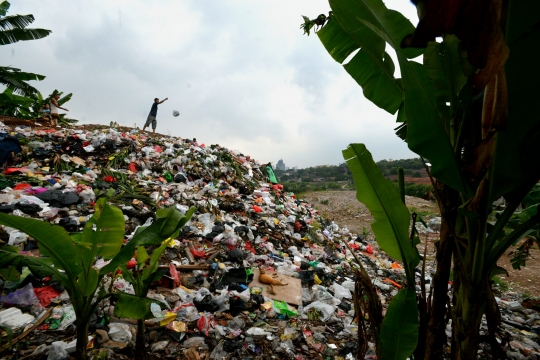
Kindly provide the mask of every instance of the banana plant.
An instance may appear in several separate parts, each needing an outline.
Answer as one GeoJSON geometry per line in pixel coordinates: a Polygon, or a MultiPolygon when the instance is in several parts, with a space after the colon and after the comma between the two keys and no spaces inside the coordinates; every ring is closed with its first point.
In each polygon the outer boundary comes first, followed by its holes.
{"type": "Polygon", "coordinates": [[[343,153],[344,158],[352,173],[357,191],[357,199],[366,205],[374,218],[371,227],[379,245],[389,256],[403,262],[407,280],[407,287],[400,290],[390,303],[385,317],[381,325],[379,333],[375,335],[376,341],[380,342],[380,353],[384,359],[405,359],[415,350],[418,340],[418,310],[416,298],[414,270],[420,260],[419,254],[414,244],[410,241],[408,236],[410,223],[409,211],[402,200],[397,187],[385,178],[373,160],[372,155],[363,144],[351,144],[343,153]]]}
{"type": "MultiPolygon", "coordinates": [[[[537,85],[540,81],[540,49],[537,45],[540,38],[540,2],[503,1],[467,2],[467,6],[460,6],[460,2],[439,2],[431,0],[416,0],[420,21],[417,28],[399,12],[387,8],[381,0],[329,0],[332,11],[324,26],[316,32],[326,50],[360,85],[366,98],[389,113],[397,115],[396,135],[405,141],[410,149],[431,164],[430,176],[436,184],[434,192],[442,217],[440,240],[436,245],[437,268],[432,281],[432,293],[425,302],[427,312],[420,318],[418,344],[414,352],[415,359],[442,358],[447,338],[445,330],[448,319],[452,319],[451,358],[475,360],[480,342],[480,324],[485,314],[488,324],[488,338],[493,358],[505,356],[496,338],[496,331],[500,325],[500,315],[489,280],[497,267],[497,262],[506,250],[540,223],[539,213],[521,219],[518,226],[508,230],[507,224],[524,198],[540,178],[540,159],[537,155],[537,145],[540,141],[540,117],[536,112],[537,85]],[[496,220],[492,221],[493,201],[503,196],[509,204],[496,220]],[[450,303],[447,286],[453,271],[453,297],[450,303]],[[395,77],[397,64],[402,78],[395,77]],[[388,52],[395,52],[396,65],[388,52]]],[[[365,181],[363,189],[357,184],[358,192],[372,192],[379,184],[365,181]]],[[[386,213],[392,224],[396,224],[393,213],[386,213]]],[[[404,359],[408,356],[403,352],[395,359],[404,359]]]]}
{"type": "MultiPolygon", "coordinates": [[[[131,259],[137,247],[141,245],[159,245],[164,240],[178,233],[189,219],[173,208],[158,212],[156,221],[151,225],[139,230],[132,240],[123,247],[125,223],[124,217],[120,209],[107,203],[108,197],[102,197],[96,201],[94,214],[87,222],[82,232],[69,234],[64,228],[37,220],[4,214],[0,214],[0,224],[14,228],[24,232],[36,240],[42,257],[38,258],[19,254],[16,249],[5,247],[0,249],[0,266],[4,267],[9,265],[26,266],[37,276],[51,276],[65,287],[75,311],[77,334],[76,355],[79,360],[87,360],[87,334],[90,319],[101,301],[113,295],[111,273],[131,259]],[[94,266],[98,257],[108,261],[107,265],[99,269],[94,266]],[[106,286],[107,279],[111,280],[110,285],[106,286]]],[[[149,312],[149,302],[139,298],[134,298],[132,303],[137,315],[149,312]]]]}
{"type": "MultiPolygon", "coordinates": [[[[128,270],[126,264],[121,264],[121,268],[124,279],[133,285],[135,296],[127,294],[120,294],[115,307],[115,315],[118,317],[128,317],[137,319],[136,359],[146,359],[145,339],[144,335],[145,331],[145,327],[144,320],[152,315],[145,312],[133,313],[132,308],[132,299],[135,298],[142,300],[146,298],[151,284],[161,278],[163,274],[158,268],[158,260],[170,242],[166,240],[149,255],[145,246],[138,246],[136,259],[137,264],[132,271],[128,270]]],[[[173,208],[158,209],[159,216],[167,217],[169,212],[175,211],[174,216],[178,217],[182,215],[173,208]]],[[[196,207],[191,207],[183,218],[189,220],[195,211],[196,207]]],[[[169,241],[175,238],[179,235],[180,229],[176,233],[170,236],[169,241]]]]}

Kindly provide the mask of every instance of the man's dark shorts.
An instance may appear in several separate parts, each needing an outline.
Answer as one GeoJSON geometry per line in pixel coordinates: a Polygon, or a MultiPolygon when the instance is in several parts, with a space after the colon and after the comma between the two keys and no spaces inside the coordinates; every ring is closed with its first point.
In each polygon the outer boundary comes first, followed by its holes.
{"type": "Polygon", "coordinates": [[[151,123],[152,126],[152,129],[156,130],[157,120],[156,122],[156,117],[152,115],[148,115],[148,117],[146,123],[144,127],[149,127],[151,123]]]}

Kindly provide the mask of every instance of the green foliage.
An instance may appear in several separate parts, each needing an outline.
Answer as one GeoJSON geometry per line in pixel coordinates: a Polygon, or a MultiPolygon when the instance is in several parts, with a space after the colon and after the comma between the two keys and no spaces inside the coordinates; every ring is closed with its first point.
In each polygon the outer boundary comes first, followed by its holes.
{"type": "Polygon", "coordinates": [[[357,199],[366,205],[374,218],[374,221],[371,226],[378,244],[389,256],[403,261],[407,279],[408,287],[402,290],[391,301],[385,318],[382,324],[380,335],[384,357],[388,359],[406,359],[416,347],[418,339],[418,322],[416,298],[414,269],[418,264],[420,260],[419,254],[416,248],[409,240],[408,234],[410,221],[408,209],[401,200],[399,192],[393,184],[384,178],[374,162],[371,155],[363,144],[351,144],[343,153],[344,158],[352,172],[357,190],[357,199]]]}
{"type": "Polygon", "coordinates": [[[77,318],[76,322],[78,335],[77,350],[79,358],[86,358],[86,335],[89,321],[99,303],[111,295],[112,281],[109,289],[105,287],[105,277],[130,260],[137,246],[152,244],[157,245],[170,236],[177,236],[188,218],[182,216],[174,207],[158,211],[156,221],[150,226],[141,228],[129,243],[123,247],[124,233],[124,218],[120,209],[107,204],[108,197],[102,197],[96,201],[95,212],[85,226],[83,232],[68,234],[65,229],[42,221],[4,214],[0,214],[0,224],[21,230],[36,240],[42,257],[38,258],[18,254],[8,247],[0,248],[0,267],[14,265],[18,267],[26,266],[38,277],[51,276],[65,286],[74,308],[77,318]],[[97,271],[93,266],[98,256],[109,261],[108,264],[97,271]]]}
{"type": "Polygon", "coordinates": [[[494,276],[492,280],[493,280],[494,284],[496,284],[501,291],[504,292],[508,291],[509,289],[509,284],[500,277],[498,276],[494,276]]]}
{"type": "Polygon", "coordinates": [[[412,285],[399,291],[397,295],[392,299],[388,307],[386,315],[382,323],[380,336],[380,340],[382,344],[382,350],[385,360],[395,359],[393,360],[406,359],[415,350],[418,340],[418,320],[417,311],[412,311],[417,308],[416,299],[416,293],[414,285],[412,285]]]}
{"type": "Polygon", "coordinates": [[[324,200],[320,200],[320,203],[324,205],[329,205],[329,199],[322,199],[324,200]]]}
{"type": "MultiPolygon", "coordinates": [[[[42,80],[46,77],[37,74],[24,72],[19,69],[7,66],[0,66],[0,83],[6,87],[5,91],[0,96],[0,114],[9,115],[16,113],[19,107],[26,107],[38,99],[39,92],[32,86],[27,83],[27,81],[37,80],[38,81],[42,80]]],[[[26,27],[34,21],[33,15],[13,15],[5,16],[10,6],[9,1],[0,1],[0,45],[12,44],[21,41],[39,39],[48,36],[51,32],[50,30],[38,29],[27,29],[26,27]]]]}
{"type": "MultiPolygon", "coordinates": [[[[445,252],[438,265],[434,288],[443,287],[432,307],[427,306],[425,298],[419,299],[429,311],[420,325],[428,338],[423,344],[431,344],[439,349],[420,349],[414,357],[440,354],[446,341],[440,328],[446,314],[448,274],[452,265],[455,288],[451,310],[453,318],[461,321],[453,323],[452,357],[475,359],[480,339],[478,329],[488,301],[495,301],[486,286],[498,260],[510,246],[525,236],[534,235],[540,221],[539,205],[529,206],[518,214],[511,216],[540,177],[540,161],[536,147],[540,140],[540,116],[536,115],[536,85],[540,80],[540,72],[536,65],[540,60],[540,49],[537,45],[540,40],[540,3],[513,1],[498,3],[501,9],[490,11],[484,8],[466,10],[494,26],[489,30],[476,28],[472,21],[449,16],[456,4],[442,2],[436,12],[424,1],[415,2],[420,12],[420,25],[416,30],[402,14],[386,8],[381,0],[329,0],[334,16],[318,33],[323,44],[333,58],[341,64],[355,49],[361,49],[345,67],[347,72],[362,86],[366,98],[390,113],[397,113],[397,135],[406,141],[411,150],[431,163],[431,174],[440,183],[436,191],[444,224],[455,226],[447,232],[461,239],[445,252]],[[503,195],[509,203],[496,221],[488,223],[492,210],[492,201],[503,195]],[[402,79],[395,79],[393,65],[385,62],[387,44],[396,52],[402,79]],[[424,53],[422,64],[410,59],[424,53]],[[436,36],[442,36],[442,42],[428,42],[436,36]],[[427,329],[427,322],[436,325],[437,329],[427,329]],[[475,41],[483,46],[477,47],[470,45],[475,41]],[[406,45],[423,46],[425,48],[411,48],[406,45]],[[477,61],[481,56],[487,64],[477,61]],[[507,45],[510,56],[506,61],[507,45]]],[[[355,181],[358,191],[377,192],[379,181],[359,181],[355,173],[355,181]]],[[[345,157],[359,159],[367,151],[363,148],[345,157]]],[[[400,216],[385,212],[391,225],[400,216]]],[[[393,351],[397,358],[405,358],[410,355],[393,351]]],[[[387,354],[389,344],[382,341],[383,353],[387,354]]],[[[441,238],[442,244],[454,240],[441,238]]],[[[519,258],[515,264],[523,264],[519,258]]]]}

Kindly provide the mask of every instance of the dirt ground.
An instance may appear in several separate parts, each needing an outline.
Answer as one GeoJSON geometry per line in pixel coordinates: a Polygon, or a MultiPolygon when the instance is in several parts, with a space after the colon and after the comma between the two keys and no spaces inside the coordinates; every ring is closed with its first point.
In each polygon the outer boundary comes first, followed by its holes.
{"type": "MultiPolygon", "coordinates": [[[[370,224],[373,219],[367,208],[356,199],[355,191],[324,191],[322,192],[311,192],[303,194],[302,198],[306,200],[319,210],[326,219],[334,221],[341,226],[347,226],[351,232],[361,234],[364,227],[371,232],[370,224]]],[[[509,274],[508,278],[504,275],[500,276],[503,283],[508,286],[508,290],[521,294],[526,297],[540,297],[540,250],[535,245],[530,252],[531,256],[524,267],[519,270],[513,270],[510,261],[512,248],[504,254],[497,264],[506,269],[509,274]]],[[[435,203],[418,198],[406,196],[406,203],[409,209],[421,215],[425,220],[439,215],[438,208],[435,203]]],[[[437,234],[430,234],[421,236],[422,244],[427,239],[431,243],[438,239],[437,234]]],[[[433,246],[428,246],[428,259],[435,254],[433,246]]],[[[419,245],[419,251],[423,252],[423,244],[419,245]]]]}

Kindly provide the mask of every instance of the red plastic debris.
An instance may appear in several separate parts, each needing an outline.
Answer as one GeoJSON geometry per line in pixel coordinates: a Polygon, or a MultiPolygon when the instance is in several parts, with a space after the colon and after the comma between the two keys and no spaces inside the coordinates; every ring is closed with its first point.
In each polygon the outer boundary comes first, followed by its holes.
{"type": "Polygon", "coordinates": [[[31,185],[26,183],[20,183],[14,186],[13,190],[23,190],[31,188],[31,185]]]}
{"type": "Polygon", "coordinates": [[[133,172],[137,172],[137,166],[135,162],[131,162],[128,166],[128,169],[133,172]]]}
{"type": "Polygon", "coordinates": [[[174,288],[177,288],[179,285],[180,287],[180,276],[177,270],[176,269],[175,265],[171,263],[169,267],[170,274],[173,281],[174,288]]]}
{"type": "Polygon", "coordinates": [[[52,299],[56,298],[57,297],[62,293],[51,286],[45,286],[47,287],[38,288],[34,288],[34,292],[36,296],[39,300],[42,307],[46,307],[50,305],[52,299]]]}
{"type": "Polygon", "coordinates": [[[190,248],[190,252],[192,253],[195,258],[202,258],[206,256],[206,252],[204,251],[200,251],[193,248],[190,248]]]}
{"type": "Polygon", "coordinates": [[[302,224],[298,221],[297,220],[294,224],[294,231],[297,232],[302,228],[302,224]]]}
{"type": "Polygon", "coordinates": [[[245,245],[245,249],[252,252],[252,253],[256,255],[256,253],[255,249],[251,243],[250,242],[246,242],[245,245]]]}
{"type": "Polygon", "coordinates": [[[370,254],[373,254],[373,249],[371,245],[369,243],[366,247],[366,252],[370,254]]]}
{"type": "Polygon", "coordinates": [[[135,268],[133,267],[137,266],[137,261],[133,259],[127,262],[127,268],[130,269],[135,268]]]}
{"type": "Polygon", "coordinates": [[[259,213],[262,212],[262,208],[258,206],[255,205],[251,208],[254,208],[252,209],[256,211],[255,212],[259,213]]]}
{"type": "Polygon", "coordinates": [[[109,175],[106,176],[102,179],[107,182],[116,182],[117,179],[109,175]]]}

